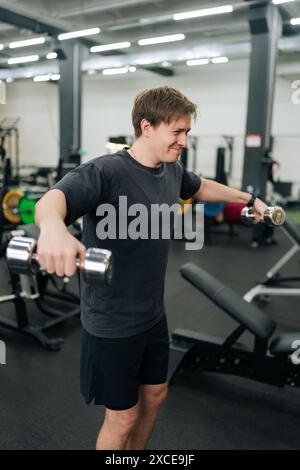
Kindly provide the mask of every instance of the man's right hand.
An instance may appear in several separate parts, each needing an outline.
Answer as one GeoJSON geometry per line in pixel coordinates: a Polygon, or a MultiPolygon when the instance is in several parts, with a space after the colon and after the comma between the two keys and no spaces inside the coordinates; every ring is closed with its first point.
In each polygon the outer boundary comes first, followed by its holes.
{"type": "Polygon", "coordinates": [[[45,227],[40,230],[40,234],[37,245],[37,253],[40,266],[50,274],[55,274],[58,276],[66,276],[71,277],[77,272],[76,259],[79,258],[82,262],[85,257],[86,250],[85,246],[69,233],[65,225],[63,224],[59,225],[45,227]]]}

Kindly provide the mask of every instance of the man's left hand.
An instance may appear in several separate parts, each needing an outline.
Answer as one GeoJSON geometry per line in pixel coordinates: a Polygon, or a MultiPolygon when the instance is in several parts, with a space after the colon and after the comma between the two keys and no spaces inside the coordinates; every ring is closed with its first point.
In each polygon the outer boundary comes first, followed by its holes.
{"type": "Polygon", "coordinates": [[[264,220],[264,213],[267,209],[268,207],[265,203],[258,198],[256,198],[253,206],[253,210],[255,215],[255,218],[257,222],[263,222],[264,220]]]}

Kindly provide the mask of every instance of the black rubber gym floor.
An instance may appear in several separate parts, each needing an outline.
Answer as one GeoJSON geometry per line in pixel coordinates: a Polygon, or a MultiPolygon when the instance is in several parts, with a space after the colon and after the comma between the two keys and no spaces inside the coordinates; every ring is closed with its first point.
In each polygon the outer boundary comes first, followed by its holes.
{"type": "MultiPolygon", "coordinates": [[[[7,364],[0,366],[0,449],[93,449],[100,424],[103,417],[103,409],[94,405],[86,406],[79,392],[79,373],[80,323],[77,317],[51,331],[51,335],[64,336],[65,342],[60,352],[45,351],[33,340],[0,327],[0,338],[7,343],[7,364]]],[[[282,389],[241,378],[184,370],[178,376],[176,382],[170,389],[168,400],[162,411],[149,445],[152,449],[299,449],[300,417],[300,390],[289,388],[282,389]]],[[[188,260],[197,263],[240,293],[246,292],[289,247],[290,243],[279,229],[275,235],[280,244],[252,250],[247,246],[251,235],[247,228],[239,227],[240,236],[231,238],[226,235],[216,235],[212,238],[215,244],[206,246],[199,252],[185,251],[183,242],[172,242],[171,246],[166,287],[166,301],[170,332],[177,327],[210,333],[216,336],[226,336],[233,328],[236,323],[179,276],[179,267],[188,260]]],[[[297,298],[275,298],[265,309],[278,323],[277,332],[300,330],[300,314],[297,298]]],[[[8,294],[6,266],[1,259],[1,294],[8,294]]],[[[299,259],[292,261],[283,272],[297,274],[299,267],[299,259]]],[[[10,304],[0,305],[0,315],[9,315],[13,310],[10,304]]],[[[250,341],[246,334],[245,341],[250,341]]]]}

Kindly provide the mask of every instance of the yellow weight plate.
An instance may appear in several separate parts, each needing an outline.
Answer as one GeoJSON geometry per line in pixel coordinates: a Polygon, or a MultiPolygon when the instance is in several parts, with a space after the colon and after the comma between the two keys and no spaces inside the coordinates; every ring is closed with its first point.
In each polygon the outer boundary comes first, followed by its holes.
{"type": "Polygon", "coordinates": [[[7,221],[11,223],[16,224],[20,223],[21,220],[19,214],[18,207],[20,199],[20,198],[24,196],[24,192],[18,188],[14,188],[14,189],[9,190],[5,195],[2,202],[2,207],[3,213],[7,221]]]}

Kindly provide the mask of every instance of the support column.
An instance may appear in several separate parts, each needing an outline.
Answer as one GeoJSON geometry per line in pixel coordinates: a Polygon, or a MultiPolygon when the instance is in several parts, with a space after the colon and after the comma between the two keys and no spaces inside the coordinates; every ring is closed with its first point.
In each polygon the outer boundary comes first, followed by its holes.
{"type": "Polygon", "coordinates": [[[59,61],[59,71],[60,75],[59,86],[59,102],[60,124],[60,160],[64,163],[75,163],[72,155],[76,149],[81,148],[81,115],[82,93],[82,77],[81,73],[82,51],[82,47],[79,42],[68,40],[63,42],[60,46],[66,58],[59,61]]]}
{"type": "Polygon", "coordinates": [[[267,157],[270,145],[270,139],[272,120],[275,79],[276,59],[277,55],[278,39],[281,35],[282,23],[278,8],[272,4],[267,4],[260,6],[250,6],[249,13],[249,23],[252,36],[252,45],[250,71],[250,77],[248,101],[248,111],[246,131],[242,190],[252,190],[263,199],[265,198],[266,184],[268,177],[268,167],[269,165],[267,157]]]}

